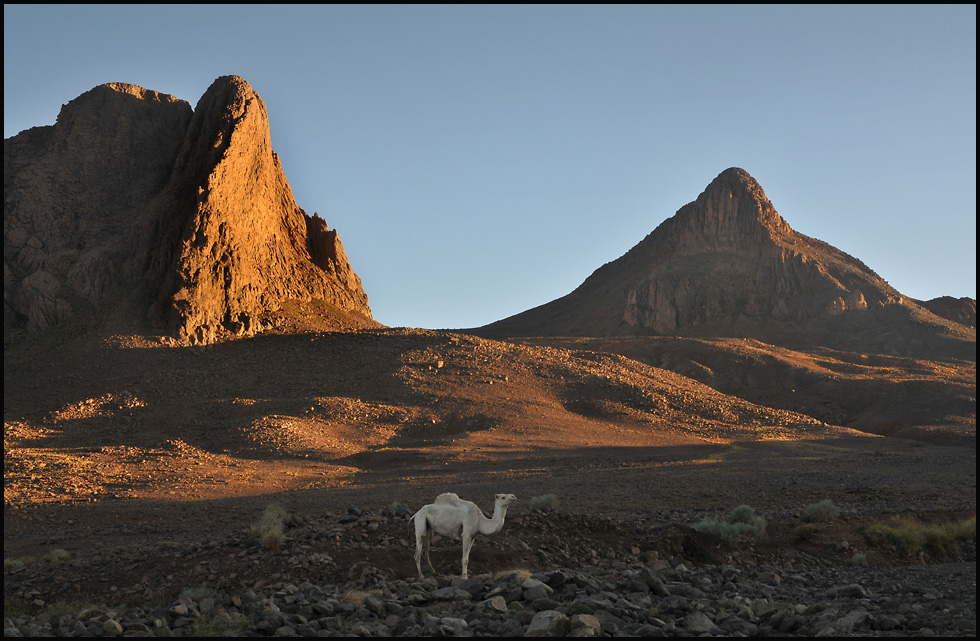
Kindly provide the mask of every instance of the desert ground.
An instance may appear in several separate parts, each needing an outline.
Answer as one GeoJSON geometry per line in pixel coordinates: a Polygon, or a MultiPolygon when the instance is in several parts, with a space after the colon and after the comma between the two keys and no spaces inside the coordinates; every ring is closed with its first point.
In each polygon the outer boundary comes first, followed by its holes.
{"type": "MultiPolygon", "coordinates": [[[[201,347],[179,347],[157,337],[61,337],[5,349],[4,520],[5,612],[40,612],[57,602],[116,604],[171,598],[201,583],[248,590],[301,582],[340,583],[358,578],[366,566],[394,581],[415,579],[414,534],[407,516],[443,492],[454,492],[492,512],[494,493],[517,494],[501,533],[477,541],[469,564],[474,575],[521,567],[533,572],[618,560],[625,564],[682,556],[694,562],[748,565],[810,562],[843,567],[860,551],[873,569],[951,564],[972,577],[975,631],[975,538],[944,558],[869,545],[859,533],[866,523],[906,514],[931,523],[976,515],[976,448],[867,434],[729,396],[685,377],[610,353],[489,340],[438,330],[378,329],[263,336],[201,347]],[[699,536],[690,528],[706,517],[721,518],[739,505],[749,505],[769,523],[765,537],[734,544],[699,536]],[[271,550],[256,540],[255,527],[271,504],[290,515],[283,543],[271,550]],[[805,542],[793,535],[807,506],[828,499],[842,511],[805,542]],[[530,509],[550,495],[547,513],[530,509]]],[[[459,544],[444,540],[433,544],[433,563],[447,577],[458,573],[459,544]]]]}

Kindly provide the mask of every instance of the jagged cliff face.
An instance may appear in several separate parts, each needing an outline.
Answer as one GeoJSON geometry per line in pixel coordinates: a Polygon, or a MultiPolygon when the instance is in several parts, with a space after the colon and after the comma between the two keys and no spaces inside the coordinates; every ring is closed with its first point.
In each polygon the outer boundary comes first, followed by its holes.
{"type": "Polygon", "coordinates": [[[265,329],[269,311],[279,310],[287,301],[316,302],[370,325],[375,325],[359,278],[351,268],[337,233],[316,215],[308,216],[297,204],[271,144],[265,103],[244,79],[232,76],[217,79],[193,109],[185,101],[130,85],[112,84],[95,88],[64,107],[55,126],[28,130],[4,142],[5,319],[24,324],[30,332],[52,326],[91,306],[103,307],[136,288],[148,288],[152,300],[146,317],[168,333],[187,342],[209,342],[230,334],[251,334],[265,329]]]}
{"type": "Polygon", "coordinates": [[[34,128],[4,141],[4,315],[16,317],[32,332],[64,321],[85,302],[97,304],[118,294],[122,285],[141,279],[148,250],[146,235],[156,226],[159,212],[149,212],[148,199],[165,189],[171,178],[171,169],[193,112],[188,102],[126,84],[108,84],[93,89],[63,107],[56,126],[34,128]]]}
{"type": "Polygon", "coordinates": [[[317,216],[309,217],[297,205],[276,154],[272,150],[265,104],[245,81],[235,76],[217,80],[199,101],[176,161],[174,194],[185,217],[169,227],[165,225],[158,266],[164,284],[154,311],[160,311],[170,332],[206,341],[221,330],[252,332],[266,310],[278,308],[284,300],[323,300],[343,310],[357,311],[370,318],[367,296],[349,264],[338,236],[317,216]]]}
{"type": "Polygon", "coordinates": [[[757,182],[743,169],[729,168],[716,177],[695,201],[685,206],[622,257],[598,269],[579,288],[563,298],[474,331],[483,336],[581,336],[656,335],[747,337],[778,344],[835,346],[894,352],[921,348],[947,350],[936,345],[951,331],[955,336],[953,353],[969,353],[969,330],[960,324],[954,327],[902,295],[861,262],[823,242],[795,232],[776,211],[757,182]]]}

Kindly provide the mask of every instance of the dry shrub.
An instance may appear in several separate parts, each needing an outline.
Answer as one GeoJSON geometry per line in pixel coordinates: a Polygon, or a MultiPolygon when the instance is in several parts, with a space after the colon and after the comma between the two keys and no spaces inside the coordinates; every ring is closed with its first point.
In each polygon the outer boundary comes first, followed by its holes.
{"type": "Polygon", "coordinates": [[[358,608],[361,608],[365,607],[365,601],[370,596],[381,597],[381,593],[379,592],[356,590],[349,590],[342,596],[342,602],[348,604],[353,605],[358,608]]]}
{"type": "Polygon", "coordinates": [[[252,531],[262,542],[265,547],[269,549],[276,549],[281,546],[284,540],[285,524],[289,517],[288,513],[281,506],[272,504],[268,506],[264,512],[258,524],[253,526],[252,531]]]}
{"type": "Polygon", "coordinates": [[[546,494],[548,495],[535,496],[530,499],[530,507],[531,511],[548,512],[556,511],[558,504],[558,498],[553,494],[546,494]]]}
{"type": "Polygon", "coordinates": [[[804,520],[808,522],[831,521],[839,517],[841,512],[839,508],[828,498],[817,503],[808,505],[804,510],[804,520]]]}
{"type": "Polygon", "coordinates": [[[916,519],[907,517],[895,517],[887,521],[868,524],[862,528],[861,533],[871,546],[891,546],[907,557],[914,557],[926,552],[939,558],[947,558],[953,556],[959,543],[976,539],[976,516],[967,519],[942,523],[926,524],[916,519]]]}
{"type": "Polygon", "coordinates": [[[765,519],[756,515],[751,507],[744,505],[740,505],[732,510],[729,516],[723,521],[705,517],[700,523],[693,526],[694,530],[713,534],[729,544],[750,536],[762,536],[765,532],[767,524],[765,519]]]}
{"type": "Polygon", "coordinates": [[[532,573],[526,569],[515,568],[496,572],[491,579],[495,582],[509,581],[512,580],[518,582],[522,582],[531,577],[532,573]]]}
{"type": "Polygon", "coordinates": [[[48,563],[57,563],[69,560],[71,557],[70,553],[63,549],[55,549],[46,554],[42,559],[43,562],[48,563]]]}

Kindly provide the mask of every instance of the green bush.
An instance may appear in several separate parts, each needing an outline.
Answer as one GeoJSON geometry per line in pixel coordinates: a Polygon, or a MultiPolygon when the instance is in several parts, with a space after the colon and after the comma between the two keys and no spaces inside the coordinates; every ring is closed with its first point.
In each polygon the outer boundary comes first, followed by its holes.
{"type": "Polygon", "coordinates": [[[765,519],[756,515],[751,507],[744,504],[735,508],[723,522],[707,517],[693,527],[695,530],[712,534],[729,543],[733,543],[747,537],[762,536],[765,532],[767,524],[765,519]]]}
{"type": "Polygon", "coordinates": [[[829,498],[816,503],[808,505],[804,510],[804,520],[809,522],[832,521],[840,516],[840,510],[829,498]]]}
{"type": "Polygon", "coordinates": [[[556,511],[558,504],[557,497],[553,494],[546,494],[548,495],[535,496],[530,499],[530,507],[531,511],[546,512],[556,511]]]}

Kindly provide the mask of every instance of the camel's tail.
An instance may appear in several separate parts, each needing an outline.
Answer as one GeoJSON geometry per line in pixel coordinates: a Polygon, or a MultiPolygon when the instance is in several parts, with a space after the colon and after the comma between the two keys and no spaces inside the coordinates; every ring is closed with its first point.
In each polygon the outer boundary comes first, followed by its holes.
{"type": "Polygon", "coordinates": [[[423,520],[424,526],[423,532],[430,529],[430,527],[427,516],[423,514],[424,508],[416,512],[410,519],[414,524],[416,529],[418,529],[419,520],[420,515],[423,520]]]}

